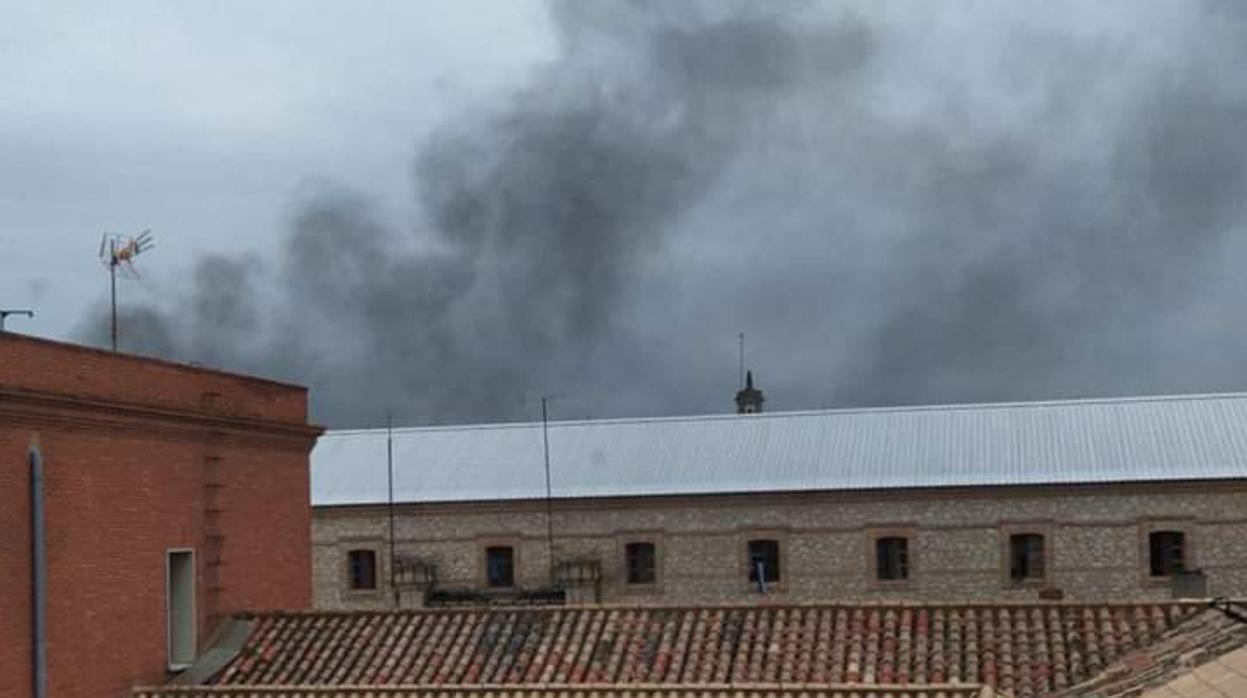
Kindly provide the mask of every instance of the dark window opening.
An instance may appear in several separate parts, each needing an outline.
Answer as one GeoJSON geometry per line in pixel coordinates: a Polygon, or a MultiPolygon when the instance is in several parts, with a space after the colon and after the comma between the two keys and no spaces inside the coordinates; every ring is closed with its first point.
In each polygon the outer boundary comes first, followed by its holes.
{"type": "Polygon", "coordinates": [[[1183,572],[1185,568],[1185,537],[1182,531],[1156,531],[1149,534],[1150,560],[1150,575],[1155,576],[1169,576],[1183,572]]]}
{"type": "Polygon", "coordinates": [[[628,543],[625,548],[626,568],[626,578],[628,584],[652,584],[656,582],[656,549],[653,543],[646,542],[628,543]]]}
{"type": "Polygon", "coordinates": [[[348,551],[348,571],[350,588],[358,590],[370,590],[376,588],[376,555],[374,551],[362,549],[348,551]]]}
{"type": "Polygon", "coordinates": [[[903,580],[908,579],[908,560],[907,539],[903,537],[881,537],[875,540],[876,566],[877,579],[886,581],[903,580]]]}
{"type": "Polygon", "coordinates": [[[748,541],[749,582],[755,583],[762,581],[768,583],[774,583],[780,581],[780,552],[778,540],[760,539],[748,541]]]}
{"type": "Polygon", "coordinates": [[[1038,579],[1043,579],[1045,575],[1044,538],[1041,534],[1028,533],[1011,535],[1009,539],[1010,551],[1010,579],[1016,582],[1038,579]]]}
{"type": "Polygon", "coordinates": [[[506,546],[494,546],[486,548],[486,582],[489,587],[509,587],[514,586],[514,553],[513,548],[506,546]]]}

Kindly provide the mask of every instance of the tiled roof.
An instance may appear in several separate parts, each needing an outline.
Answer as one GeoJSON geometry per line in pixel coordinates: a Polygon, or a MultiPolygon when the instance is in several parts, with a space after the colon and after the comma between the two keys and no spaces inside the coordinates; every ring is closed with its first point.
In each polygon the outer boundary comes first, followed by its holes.
{"type": "Polygon", "coordinates": [[[693,686],[705,684],[901,684],[982,683],[1019,698],[1048,694],[1093,677],[1128,652],[1149,645],[1182,620],[1200,613],[1202,604],[1160,603],[1079,605],[1067,603],[972,605],[828,605],[684,607],[588,607],[334,613],[319,612],[259,615],[242,650],[211,682],[219,684],[282,685],[539,685],[638,684],[693,686]]]}
{"type": "MultiPolygon", "coordinates": [[[[552,495],[558,498],[777,491],[846,490],[931,487],[1126,482],[1247,478],[1247,394],[1230,394],[1001,404],[836,410],[742,415],[551,422],[548,431],[552,495]]],[[[393,433],[394,494],[399,502],[529,499],[546,496],[541,423],[395,429],[393,433]]],[[[387,430],[330,431],[320,438],[311,455],[312,504],[320,507],[387,502],[387,430]]]]}
{"type": "Polygon", "coordinates": [[[1161,686],[1143,693],[1141,698],[1241,698],[1247,695],[1247,648],[1241,648],[1201,665],[1161,686]]]}
{"type": "Polygon", "coordinates": [[[730,685],[690,687],[601,685],[597,686],[499,686],[403,687],[381,688],[373,686],[343,687],[228,687],[151,687],[134,689],[131,698],[996,698],[999,694],[984,686],[966,685],[935,685],[918,688],[851,685],[789,686],[765,685],[730,685]]]}
{"type": "Polygon", "coordinates": [[[1147,696],[1219,696],[1228,683],[1238,683],[1238,692],[1223,693],[1230,696],[1247,696],[1247,623],[1230,617],[1219,610],[1208,609],[1187,619],[1147,646],[1127,653],[1096,676],[1060,693],[1058,698],[1137,696],[1151,689],[1147,696]]]}

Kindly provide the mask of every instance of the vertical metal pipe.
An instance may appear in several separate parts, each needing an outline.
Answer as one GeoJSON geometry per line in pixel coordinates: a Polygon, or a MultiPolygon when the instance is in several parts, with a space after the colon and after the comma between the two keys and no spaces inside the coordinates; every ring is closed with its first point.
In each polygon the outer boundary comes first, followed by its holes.
{"type": "Polygon", "coordinates": [[[542,425],[546,494],[547,545],[550,570],[550,584],[552,588],[555,584],[555,566],[552,517],[552,496],[548,433],[548,397],[541,397],[542,409],[542,425]]]}
{"type": "Polygon", "coordinates": [[[45,517],[43,494],[43,460],[38,445],[32,443],[28,452],[30,476],[31,554],[32,566],[32,666],[33,698],[47,698],[47,625],[46,610],[47,586],[45,517]]]}
{"type": "Polygon", "coordinates": [[[388,492],[387,499],[389,538],[389,554],[390,584],[394,600],[394,608],[398,609],[401,604],[400,592],[396,583],[396,554],[395,531],[394,496],[393,432],[391,415],[387,415],[387,476],[388,492]]]}
{"type": "Polygon", "coordinates": [[[112,352],[117,352],[118,346],[117,311],[116,283],[117,253],[116,240],[110,241],[110,258],[109,271],[110,269],[111,311],[110,334],[112,352]]]}
{"type": "Polygon", "coordinates": [[[739,342],[739,360],[738,364],[739,376],[739,389],[744,389],[745,385],[744,350],[745,352],[745,335],[743,332],[738,334],[739,342]]]}

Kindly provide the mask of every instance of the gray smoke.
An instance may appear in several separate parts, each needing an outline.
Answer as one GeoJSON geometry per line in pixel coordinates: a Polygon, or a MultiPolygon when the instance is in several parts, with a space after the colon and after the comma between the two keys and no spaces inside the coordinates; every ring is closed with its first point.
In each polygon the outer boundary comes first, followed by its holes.
{"type": "Polygon", "coordinates": [[[522,89],[433,133],[422,143],[412,171],[422,219],[405,228],[383,219],[365,195],[341,185],[318,185],[299,203],[279,263],[255,264],[217,255],[201,260],[187,289],[160,314],[148,308],[127,335],[133,348],[311,384],[316,417],[334,426],[379,424],[389,411],[401,422],[485,421],[533,417],[540,394],[560,393],[556,417],[726,411],[736,385],[736,333],[748,333],[750,359],[771,407],[786,408],[1240,389],[1247,386],[1247,332],[1237,320],[1247,309],[1247,76],[1247,16],[1231,4],[1105,3],[1097,17],[1080,17],[1078,4],[1033,4],[1024,11],[891,9],[870,4],[680,2],[564,2],[551,5],[561,53],[522,89]]]}

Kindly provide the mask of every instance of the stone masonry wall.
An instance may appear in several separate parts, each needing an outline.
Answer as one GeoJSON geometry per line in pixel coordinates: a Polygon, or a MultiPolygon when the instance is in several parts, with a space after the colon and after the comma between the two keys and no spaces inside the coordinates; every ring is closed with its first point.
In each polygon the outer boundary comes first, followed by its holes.
{"type": "MultiPolygon", "coordinates": [[[[1149,577],[1147,533],[1161,528],[1186,532],[1188,569],[1201,569],[1208,577],[1210,595],[1247,596],[1247,546],[1234,542],[1247,539],[1247,483],[1188,483],[1184,484],[982,488],[955,491],[722,495],[564,501],[554,503],[555,559],[592,556],[602,563],[601,602],[675,603],[757,600],[759,591],[746,580],[746,544],[750,538],[773,538],[781,544],[781,582],[767,593],[785,601],[875,600],[982,601],[1035,599],[1042,588],[1061,589],[1066,599],[1095,601],[1164,598],[1170,595],[1170,579],[1149,577]],[[1008,578],[1008,536],[1012,533],[1040,533],[1046,537],[1046,578],[1017,585],[1008,578]],[[873,539],[884,534],[909,538],[909,578],[898,583],[876,580],[873,539]],[[624,582],[624,545],[633,540],[657,544],[658,579],[655,585],[631,586],[624,582]]],[[[470,503],[397,506],[395,545],[399,554],[415,556],[435,563],[441,588],[484,589],[484,546],[502,544],[516,546],[517,586],[535,588],[549,585],[545,502],[470,503]]],[[[323,507],[313,513],[314,604],[321,609],[386,608],[394,603],[388,584],[388,520],[385,507],[323,507]],[[378,590],[349,591],[346,567],[347,551],[363,548],[377,551],[378,590]]],[[[403,598],[403,606],[418,606],[421,600],[413,593],[403,598]]]]}

